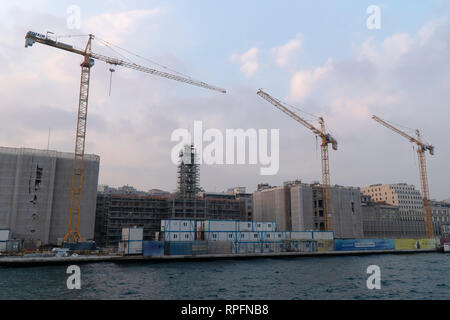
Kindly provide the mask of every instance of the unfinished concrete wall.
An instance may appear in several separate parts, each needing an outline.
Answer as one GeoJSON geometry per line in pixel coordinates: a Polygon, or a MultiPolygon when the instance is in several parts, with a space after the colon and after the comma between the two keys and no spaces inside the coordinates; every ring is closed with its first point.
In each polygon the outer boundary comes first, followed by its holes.
{"type": "Polygon", "coordinates": [[[359,189],[334,186],[330,188],[330,198],[333,211],[332,210],[333,229],[336,238],[359,238],[363,237],[362,211],[361,204],[361,193],[359,189]]]}
{"type": "Polygon", "coordinates": [[[277,224],[278,230],[290,230],[291,226],[290,211],[290,193],[288,187],[279,187],[255,192],[253,196],[253,221],[270,222],[276,222],[277,224]]]}
{"type": "Polygon", "coordinates": [[[308,185],[302,185],[304,184],[291,187],[291,223],[292,229],[290,229],[294,231],[313,230],[317,230],[314,223],[314,211],[313,207],[314,203],[313,198],[313,189],[308,185]]]}
{"type": "MultiPolygon", "coordinates": [[[[29,149],[0,148],[0,228],[11,229],[13,237],[18,239],[39,241],[43,244],[56,244],[58,238],[62,238],[67,230],[71,190],[71,182],[73,166],[73,154],[29,149]]],[[[99,167],[99,157],[94,155],[86,155],[80,221],[80,234],[87,239],[92,239],[94,235],[95,212],[99,167]]]]}

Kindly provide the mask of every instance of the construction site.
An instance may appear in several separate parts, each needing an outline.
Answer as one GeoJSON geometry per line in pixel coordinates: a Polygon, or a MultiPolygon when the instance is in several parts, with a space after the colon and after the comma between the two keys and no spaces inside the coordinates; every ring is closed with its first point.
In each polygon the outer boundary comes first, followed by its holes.
{"type": "MultiPolygon", "coordinates": [[[[92,43],[96,38],[90,34],[84,51],[59,41],[51,32],[45,35],[29,31],[25,37],[25,48],[32,47],[37,43],[81,56],[81,76],[74,153],[22,149],[0,148],[0,168],[2,175],[0,182],[0,248],[7,255],[22,255],[26,253],[47,252],[50,247],[61,247],[69,252],[113,255],[113,259],[121,259],[125,256],[151,257],[155,258],[168,256],[191,257],[195,256],[238,257],[245,255],[292,255],[333,253],[342,254],[376,252],[413,252],[434,251],[449,243],[450,203],[431,201],[429,190],[425,154],[434,155],[434,146],[425,142],[418,129],[415,138],[375,115],[373,120],[417,146],[421,191],[405,184],[373,185],[365,188],[331,185],[329,144],[338,153],[338,142],[328,131],[323,117],[318,117],[319,128],[313,125],[298,114],[293,107],[260,89],[256,95],[287,115],[320,139],[322,182],[304,183],[298,180],[286,182],[281,186],[261,185],[254,193],[248,193],[244,190],[232,193],[210,193],[203,191],[200,185],[200,166],[194,144],[186,145],[179,155],[177,192],[159,195],[130,193],[125,194],[97,191],[100,162],[100,156],[85,154],[87,120],[91,71],[96,61],[104,62],[113,68],[122,67],[225,94],[226,90],[190,78],[149,68],[130,62],[92,52],[92,43]]],[[[92,258],[88,261],[105,261],[100,258],[92,258]]]]}

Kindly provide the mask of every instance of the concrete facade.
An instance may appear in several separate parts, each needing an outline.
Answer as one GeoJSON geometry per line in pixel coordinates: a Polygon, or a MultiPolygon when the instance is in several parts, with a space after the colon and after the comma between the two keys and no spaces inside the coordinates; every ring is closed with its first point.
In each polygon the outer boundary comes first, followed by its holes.
{"type": "MultiPolygon", "coordinates": [[[[324,217],[321,185],[315,184],[304,184],[298,181],[285,183],[283,187],[264,188],[254,193],[254,221],[276,221],[280,230],[297,231],[324,230],[324,217]]],[[[337,186],[330,187],[330,199],[332,210],[333,229],[336,238],[357,238],[363,236],[361,206],[361,197],[360,190],[356,188],[337,186]]]]}
{"type": "Polygon", "coordinates": [[[403,221],[408,222],[403,224],[404,232],[415,237],[423,237],[425,234],[424,213],[421,193],[412,185],[409,185],[405,183],[400,183],[396,184],[380,184],[372,185],[366,188],[361,189],[364,194],[370,196],[375,203],[383,203],[391,205],[398,206],[400,218],[403,221]]]}
{"type": "Polygon", "coordinates": [[[278,188],[266,189],[253,193],[253,214],[252,219],[253,221],[272,222],[276,222],[279,230],[291,230],[290,208],[291,204],[290,197],[290,191],[288,187],[276,187],[278,188]]]}
{"type": "MultiPolygon", "coordinates": [[[[68,227],[73,165],[73,154],[42,150],[7,148],[0,147],[0,229],[11,229],[13,239],[28,240],[44,245],[51,244],[57,244],[59,239],[64,237],[68,227]]],[[[86,155],[84,165],[83,194],[81,205],[80,224],[80,234],[86,239],[93,239],[94,235],[95,210],[100,158],[95,155],[86,155]]]]}
{"type": "Polygon", "coordinates": [[[432,217],[434,228],[434,232],[437,237],[439,237],[443,236],[442,231],[442,226],[445,225],[450,225],[450,203],[446,201],[436,201],[432,200],[430,204],[431,204],[432,212],[432,217]]]}

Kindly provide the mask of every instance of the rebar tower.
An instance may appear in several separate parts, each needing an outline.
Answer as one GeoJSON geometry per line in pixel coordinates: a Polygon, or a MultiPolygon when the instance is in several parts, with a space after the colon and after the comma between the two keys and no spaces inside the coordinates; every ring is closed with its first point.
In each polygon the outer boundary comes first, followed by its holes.
{"type": "Polygon", "coordinates": [[[194,147],[194,145],[186,145],[179,155],[178,176],[178,197],[184,199],[195,199],[196,195],[200,190],[199,185],[199,173],[198,156],[194,147]]]}

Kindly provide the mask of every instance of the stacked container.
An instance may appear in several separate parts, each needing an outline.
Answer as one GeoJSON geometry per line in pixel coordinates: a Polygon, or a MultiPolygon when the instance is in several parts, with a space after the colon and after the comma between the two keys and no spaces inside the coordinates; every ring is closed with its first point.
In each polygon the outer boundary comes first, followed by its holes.
{"type": "Polygon", "coordinates": [[[132,227],[134,228],[122,228],[122,241],[119,242],[119,253],[127,255],[138,255],[143,253],[143,235],[144,229],[142,228],[132,227]]]}
{"type": "Polygon", "coordinates": [[[163,237],[164,241],[173,242],[183,242],[192,241],[196,240],[197,221],[193,220],[161,220],[161,232],[164,236],[163,237]]]}

